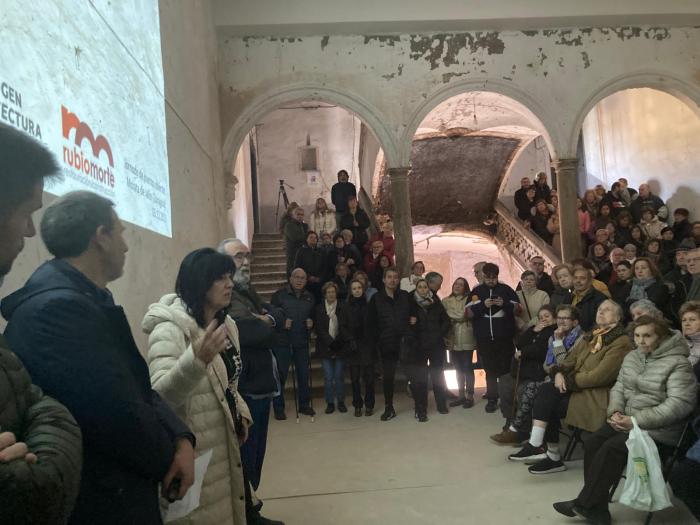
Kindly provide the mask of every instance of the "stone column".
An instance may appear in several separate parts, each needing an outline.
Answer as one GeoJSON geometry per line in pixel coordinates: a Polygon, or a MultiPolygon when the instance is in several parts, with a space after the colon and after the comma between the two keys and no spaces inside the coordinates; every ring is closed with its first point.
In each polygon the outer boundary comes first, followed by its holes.
{"type": "Polygon", "coordinates": [[[409,275],[414,255],[412,237],[412,224],[409,189],[408,182],[408,174],[411,168],[405,167],[399,168],[389,168],[388,171],[391,183],[391,192],[393,212],[392,217],[394,227],[396,260],[396,265],[402,277],[409,275]]]}
{"type": "Polygon", "coordinates": [[[581,242],[576,204],[577,192],[577,177],[578,159],[574,158],[561,159],[555,165],[557,177],[557,185],[559,204],[560,235],[562,259],[565,263],[582,256],[581,242]]]}

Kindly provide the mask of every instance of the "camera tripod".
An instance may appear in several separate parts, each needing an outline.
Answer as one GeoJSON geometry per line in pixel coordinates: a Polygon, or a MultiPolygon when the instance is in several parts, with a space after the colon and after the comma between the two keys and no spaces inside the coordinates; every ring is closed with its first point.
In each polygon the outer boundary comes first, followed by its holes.
{"type": "Polygon", "coordinates": [[[275,219],[276,224],[280,223],[279,222],[279,215],[280,201],[282,200],[284,204],[285,214],[290,202],[286,193],[285,186],[286,186],[293,190],[295,188],[285,182],[283,178],[279,180],[278,198],[275,219]]]}

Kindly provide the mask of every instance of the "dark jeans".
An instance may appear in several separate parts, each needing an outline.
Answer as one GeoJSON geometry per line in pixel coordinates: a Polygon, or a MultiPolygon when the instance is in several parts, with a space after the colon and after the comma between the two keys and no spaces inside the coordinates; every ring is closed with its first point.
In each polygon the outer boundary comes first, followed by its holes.
{"type": "Polygon", "coordinates": [[[579,504],[585,508],[589,508],[607,506],[610,490],[614,483],[619,480],[627,462],[628,450],[625,444],[629,433],[616,431],[606,422],[599,430],[584,439],[584,486],[577,499],[579,504]]]}
{"type": "Polygon", "coordinates": [[[394,386],[396,369],[398,360],[389,358],[382,358],[383,384],[383,389],[385,400],[385,406],[389,407],[393,407],[394,386]]]}
{"type": "Polygon", "coordinates": [[[270,410],[270,398],[258,399],[254,399],[248,396],[243,396],[249,408],[253,422],[248,431],[249,432],[247,440],[240,448],[241,459],[243,466],[245,478],[249,481],[254,490],[258,489],[260,482],[266,448],[270,410]]]}
{"type": "Polygon", "coordinates": [[[323,359],[324,381],[324,388],[325,400],[327,404],[333,404],[337,401],[338,404],[344,404],[345,400],[344,364],[344,359],[336,358],[334,359],[323,359]]]}
{"type": "Polygon", "coordinates": [[[548,422],[545,433],[545,439],[547,443],[559,443],[559,436],[560,420],[566,417],[570,393],[561,394],[552,381],[541,385],[537,392],[534,402],[532,413],[532,419],[548,422]]]}
{"type": "Polygon", "coordinates": [[[373,409],[375,404],[374,377],[375,372],[373,365],[350,365],[350,373],[352,385],[353,399],[352,403],[355,408],[365,408],[373,409]],[[363,381],[365,386],[365,395],[363,401],[361,386],[361,381],[363,381]]]}
{"type": "Polygon", "coordinates": [[[275,411],[284,411],[285,405],[284,396],[285,384],[288,374],[290,365],[293,357],[296,371],[296,386],[298,394],[299,404],[299,408],[304,408],[309,406],[310,401],[309,378],[309,350],[308,345],[300,347],[292,347],[288,346],[275,348],[274,352],[277,362],[279,373],[281,393],[273,399],[273,407],[275,411]]]}
{"type": "Polygon", "coordinates": [[[478,342],[478,352],[485,371],[487,388],[487,399],[491,401],[495,401],[499,399],[498,386],[498,378],[510,372],[510,363],[514,353],[514,345],[511,338],[500,338],[492,341],[488,340],[478,342]]]}
{"type": "Polygon", "coordinates": [[[466,397],[473,398],[475,379],[473,357],[475,351],[450,351],[450,358],[455,367],[458,389],[458,397],[464,399],[466,392],[466,397]]]}

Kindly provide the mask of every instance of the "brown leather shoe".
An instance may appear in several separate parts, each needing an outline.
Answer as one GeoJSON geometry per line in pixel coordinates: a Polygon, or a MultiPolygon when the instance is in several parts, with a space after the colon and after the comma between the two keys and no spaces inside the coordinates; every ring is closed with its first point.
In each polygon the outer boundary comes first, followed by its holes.
{"type": "Polygon", "coordinates": [[[495,444],[502,446],[517,446],[521,444],[524,438],[518,432],[514,432],[508,429],[506,429],[499,433],[491,436],[489,439],[495,444]]]}

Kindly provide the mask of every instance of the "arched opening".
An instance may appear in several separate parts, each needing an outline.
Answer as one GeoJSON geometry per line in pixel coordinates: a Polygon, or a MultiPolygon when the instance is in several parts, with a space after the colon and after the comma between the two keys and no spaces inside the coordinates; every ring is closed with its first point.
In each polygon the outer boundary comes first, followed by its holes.
{"type": "Polygon", "coordinates": [[[700,196],[700,181],[697,176],[700,169],[700,108],[686,96],[677,96],[669,92],[649,87],[621,89],[600,99],[587,113],[581,125],[579,188],[581,195],[586,189],[601,185],[607,190],[621,178],[627,178],[630,188],[638,188],[640,184],[649,183],[652,193],[659,196],[667,205],[670,211],[666,220],[673,222],[673,209],[681,207],[691,211],[691,221],[699,218],[696,211],[700,196]]]}
{"type": "Polygon", "coordinates": [[[290,202],[296,202],[303,207],[308,219],[318,198],[323,198],[331,208],[331,188],[337,180],[337,171],[345,169],[358,190],[361,202],[368,203],[375,162],[378,155],[383,155],[382,144],[365,120],[344,105],[334,102],[314,98],[287,101],[249,118],[250,126],[244,135],[232,166],[234,191],[229,217],[237,236],[250,242],[254,233],[277,233],[280,218],[285,212],[284,194],[290,202]]]}
{"type": "MultiPolygon", "coordinates": [[[[551,161],[554,155],[548,146],[551,142],[541,121],[523,104],[500,93],[481,91],[471,91],[453,96],[435,106],[416,127],[410,154],[411,174],[409,179],[414,242],[418,251],[417,239],[421,237],[420,229],[426,227],[461,233],[465,239],[473,239],[473,234],[481,234],[480,242],[484,242],[483,234],[494,234],[489,220],[499,200],[515,217],[513,198],[523,176],[533,180],[537,173],[544,172],[549,180],[549,185],[554,186],[550,171],[551,161]]],[[[377,165],[374,188],[379,209],[391,213],[390,181],[384,165],[377,165]]],[[[472,269],[463,264],[459,267],[462,273],[468,273],[472,269]]]]}

